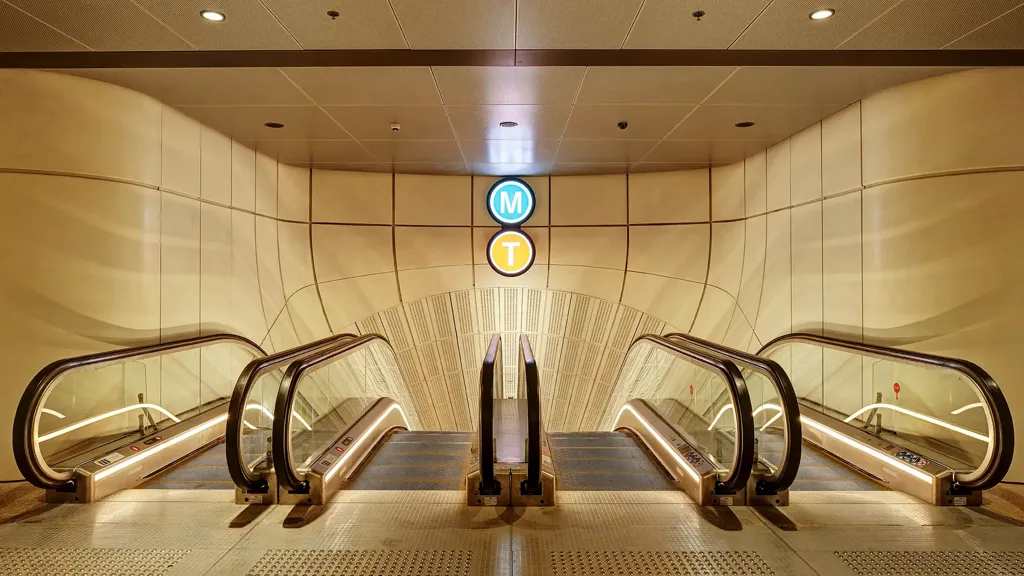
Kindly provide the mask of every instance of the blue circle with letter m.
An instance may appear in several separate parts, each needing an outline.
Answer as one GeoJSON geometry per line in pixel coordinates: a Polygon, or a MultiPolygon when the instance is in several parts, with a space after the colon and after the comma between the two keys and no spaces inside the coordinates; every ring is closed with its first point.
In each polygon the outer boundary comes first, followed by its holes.
{"type": "Polygon", "coordinates": [[[504,227],[520,225],[530,218],[535,208],[535,196],[531,187],[525,182],[516,178],[504,178],[495,183],[489,190],[487,198],[487,205],[488,211],[492,218],[504,227]]]}

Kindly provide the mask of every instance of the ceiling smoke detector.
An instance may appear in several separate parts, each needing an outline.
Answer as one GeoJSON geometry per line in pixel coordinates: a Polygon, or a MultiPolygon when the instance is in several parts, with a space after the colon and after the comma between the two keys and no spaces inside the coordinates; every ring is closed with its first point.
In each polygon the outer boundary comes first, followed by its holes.
{"type": "Polygon", "coordinates": [[[746,128],[751,127],[755,125],[755,122],[751,121],[744,121],[742,122],[736,123],[735,126],[739,128],[746,128]]]}
{"type": "Polygon", "coordinates": [[[823,20],[827,19],[831,17],[835,14],[835,10],[831,9],[821,9],[810,13],[809,18],[813,20],[823,20]]]}
{"type": "Polygon", "coordinates": [[[513,128],[518,126],[518,123],[513,121],[504,121],[499,123],[499,125],[504,128],[513,128]]]}
{"type": "Polygon", "coordinates": [[[201,17],[208,21],[215,22],[223,22],[226,18],[224,14],[220,12],[212,10],[202,10],[200,13],[201,17]]]}
{"type": "Polygon", "coordinates": [[[266,122],[264,125],[269,128],[275,129],[279,129],[284,127],[284,123],[274,122],[266,122]]]}

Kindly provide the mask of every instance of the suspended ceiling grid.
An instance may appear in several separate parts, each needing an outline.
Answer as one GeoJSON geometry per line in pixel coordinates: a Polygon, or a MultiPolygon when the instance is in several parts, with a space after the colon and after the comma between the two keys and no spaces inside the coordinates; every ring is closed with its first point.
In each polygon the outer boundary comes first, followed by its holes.
{"type": "Polygon", "coordinates": [[[0,5],[0,51],[140,51],[235,50],[416,49],[870,49],[1021,48],[1024,22],[1021,0],[839,0],[823,3],[812,0],[717,0],[713,2],[681,2],[677,0],[385,0],[216,0],[208,3],[191,0],[1,0],[0,5]],[[215,24],[198,18],[202,9],[214,9],[226,15],[225,21],[215,24]],[[825,21],[810,21],[809,13],[825,6],[836,10],[836,15],[825,21]],[[692,15],[697,9],[706,13],[699,20],[692,15]],[[333,20],[327,13],[333,10],[339,13],[333,20]]]}
{"type": "Polygon", "coordinates": [[[66,71],[147,93],[240,142],[286,164],[312,168],[410,173],[507,175],[584,174],[678,170],[738,162],[866,96],[890,86],[949,72],[955,68],[791,67],[338,67],[334,68],[128,69],[93,69],[66,71]],[[739,122],[756,122],[751,128],[736,128],[739,122]],[[285,125],[281,128],[266,127],[268,121],[285,125]],[[519,124],[513,128],[499,125],[509,121],[519,124]]]}

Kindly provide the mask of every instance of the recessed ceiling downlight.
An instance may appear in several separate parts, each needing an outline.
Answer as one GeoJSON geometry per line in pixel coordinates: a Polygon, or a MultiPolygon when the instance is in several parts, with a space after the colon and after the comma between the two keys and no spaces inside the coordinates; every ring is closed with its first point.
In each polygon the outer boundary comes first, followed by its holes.
{"type": "Polygon", "coordinates": [[[746,128],[751,127],[755,125],[755,122],[751,121],[744,121],[742,122],[736,123],[735,126],[739,128],[746,128]]]}
{"type": "Polygon", "coordinates": [[[200,14],[203,18],[209,21],[216,22],[220,22],[225,20],[226,18],[224,14],[220,12],[212,10],[203,10],[200,14]]]}
{"type": "Polygon", "coordinates": [[[284,127],[284,123],[274,122],[266,122],[264,125],[269,128],[275,129],[279,129],[284,127]]]}
{"type": "Polygon", "coordinates": [[[517,127],[519,123],[512,121],[504,121],[499,123],[499,125],[504,128],[510,128],[517,127]]]}
{"type": "Polygon", "coordinates": [[[827,19],[831,17],[835,14],[835,10],[831,9],[821,9],[813,12],[809,14],[810,19],[815,20],[823,20],[827,19]]]}

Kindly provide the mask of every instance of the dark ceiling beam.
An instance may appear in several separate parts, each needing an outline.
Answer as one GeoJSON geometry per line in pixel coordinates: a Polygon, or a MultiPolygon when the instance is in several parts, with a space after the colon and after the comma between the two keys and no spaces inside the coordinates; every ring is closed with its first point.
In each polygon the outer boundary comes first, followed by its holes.
{"type": "Polygon", "coordinates": [[[1024,50],[910,50],[888,51],[857,50],[441,50],[296,50],[292,51],[189,51],[167,52],[0,52],[0,68],[66,69],[71,68],[191,68],[214,67],[322,67],[465,66],[715,66],[732,67],[736,66],[965,67],[1024,66],[1024,50]]]}

